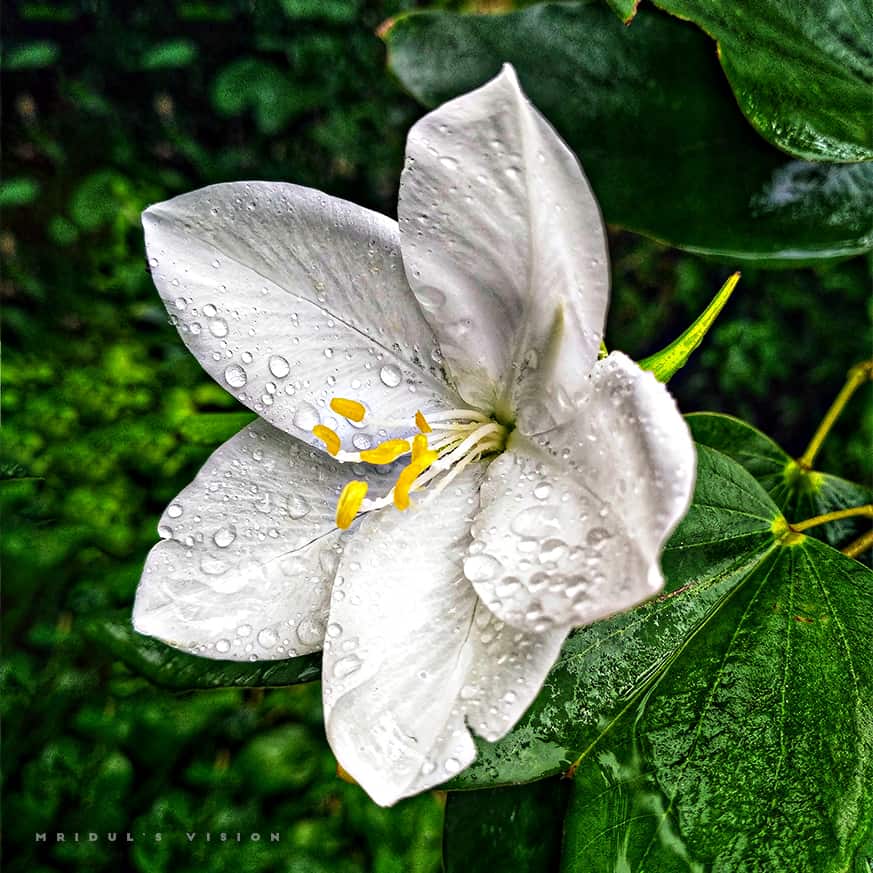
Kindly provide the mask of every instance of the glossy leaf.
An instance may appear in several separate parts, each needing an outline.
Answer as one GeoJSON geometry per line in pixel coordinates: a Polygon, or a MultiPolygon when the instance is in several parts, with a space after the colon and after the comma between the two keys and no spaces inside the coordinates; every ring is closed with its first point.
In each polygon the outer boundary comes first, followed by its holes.
{"type": "Polygon", "coordinates": [[[564,817],[570,790],[570,781],[551,779],[525,785],[471,792],[452,792],[446,802],[443,840],[443,861],[445,873],[501,873],[505,871],[523,871],[527,873],[551,873],[559,866],[564,817]]]}
{"type": "Polygon", "coordinates": [[[787,869],[828,871],[831,858],[843,863],[854,854],[873,809],[873,657],[866,637],[873,622],[873,572],[815,539],[792,533],[770,497],[748,471],[724,454],[699,444],[698,480],[692,507],[665,550],[662,561],[669,592],[635,610],[579,630],[568,641],[541,694],[515,729],[497,744],[480,744],[478,760],[448,787],[490,786],[528,781],[575,768],[574,803],[566,823],[564,870],[633,871],[787,869]]]}
{"type": "Polygon", "coordinates": [[[654,0],[662,9],[695,23],[718,41],[718,55],[742,110],[761,135],[793,155],[812,160],[855,161],[873,159],[873,124],[871,120],[871,88],[873,84],[873,6],[866,0],[806,0],[802,3],[786,3],[779,0],[753,0],[740,3],[730,0],[654,0]]]}
{"type": "Polygon", "coordinates": [[[750,571],[725,600],[718,617],[687,642],[672,668],[626,713],[577,769],[566,824],[562,872],[632,870],[636,872],[720,870],[729,873],[753,870],[843,872],[857,859],[871,815],[873,675],[869,643],[873,586],[869,569],[808,537],[795,546],[776,549],[750,571]]]}
{"type": "Polygon", "coordinates": [[[430,107],[485,83],[507,61],[514,64],[525,92],[560,132],[580,158],[607,220],[693,251],[766,263],[796,263],[843,256],[867,250],[873,242],[869,213],[873,207],[873,164],[822,164],[793,160],[761,139],[740,112],[706,35],[690,24],[644,7],[626,28],[604,4],[543,4],[502,15],[459,15],[442,11],[402,16],[383,30],[391,67],[411,94],[430,107]]]}
{"type": "MultiPolygon", "coordinates": [[[[788,520],[793,523],[845,508],[859,506],[873,502],[873,488],[852,482],[830,474],[803,470],[786,452],[767,436],[747,423],[730,416],[711,413],[698,413],[685,416],[696,441],[731,457],[748,470],[765,489],[788,520]]],[[[839,549],[869,529],[869,521],[859,518],[846,518],[811,529],[808,533],[839,549]]]]}
{"type": "Polygon", "coordinates": [[[309,655],[281,661],[259,662],[218,661],[187,654],[134,631],[128,613],[122,615],[93,618],[88,623],[84,631],[91,641],[132,670],[158,686],[175,690],[233,687],[277,687],[312,681],[320,678],[321,655],[309,655]]]}

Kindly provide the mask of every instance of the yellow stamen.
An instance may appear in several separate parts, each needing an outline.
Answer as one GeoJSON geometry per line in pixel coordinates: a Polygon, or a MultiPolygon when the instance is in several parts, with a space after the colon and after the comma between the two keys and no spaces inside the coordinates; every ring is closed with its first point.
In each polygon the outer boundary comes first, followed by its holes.
{"type": "Polygon", "coordinates": [[[336,511],[336,524],[341,529],[347,529],[355,518],[368,491],[368,485],[365,481],[353,480],[345,484],[338,501],[336,511]]]}
{"type": "Polygon", "coordinates": [[[331,455],[336,456],[341,446],[341,442],[339,436],[331,429],[322,425],[316,425],[312,430],[313,434],[325,443],[327,450],[331,455]]]}
{"type": "Polygon", "coordinates": [[[335,397],[330,402],[330,408],[338,414],[352,421],[357,422],[363,421],[366,411],[364,405],[357,401],[345,398],[335,397]]]}
{"type": "Polygon", "coordinates": [[[402,455],[410,452],[410,445],[408,441],[403,439],[392,439],[384,442],[372,449],[366,450],[360,452],[360,459],[366,463],[379,464],[386,464],[392,462],[402,455]]]}
{"type": "Polygon", "coordinates": [[[395,486],[393,499],[395,507],[402,511],[407,509],[410,505],[409,492],[414,481],[429,467],[438,459],[439,455],[436,451],[426,451],[401,471],[395,486]]]}
{"type": "Polygon", "coordinates": [[[421,411],[417,411],[415,415],[415,422],[420,432],[424,434],[432,432],[432,429],[421,411]]]}
{"type": "Polygon", "coordinates": [[[427,437],[423,434],[418,434],[413,438],[411,458],[412,462],[418,460],[428,449],[428,444],[427,437]]]}

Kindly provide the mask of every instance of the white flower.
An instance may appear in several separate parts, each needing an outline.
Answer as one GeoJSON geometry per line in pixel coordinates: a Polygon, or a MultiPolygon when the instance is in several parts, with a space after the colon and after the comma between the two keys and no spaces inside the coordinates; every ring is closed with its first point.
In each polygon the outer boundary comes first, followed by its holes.
{"type": "Polygon", "coordinates": [[[215,452],[194,480],[165,511],[137,593],[133,619],[137,630],[203,656],[224,659],[277,659],[323,650],[323,696],[327,737],[339,761],[377,803],[387,804],[445,781],[476,757],[472,733],[496,741],[516,723],[539,690],[570,629],[635,605],[660,589],[659,550],[689,504],[696,458],[688,431],[665,387],[619,352],[597,361],[608,298],[608,264],[602,217],[573,154],[523,94],[509,65],[494,81],[427,114],[410,132],[399,203],[400,223],[312,190],[288,184],[256,182],[212,186],[152,207],[143,216],[153,278],[184,340],[210,375],[261,417],[215,452]]]}

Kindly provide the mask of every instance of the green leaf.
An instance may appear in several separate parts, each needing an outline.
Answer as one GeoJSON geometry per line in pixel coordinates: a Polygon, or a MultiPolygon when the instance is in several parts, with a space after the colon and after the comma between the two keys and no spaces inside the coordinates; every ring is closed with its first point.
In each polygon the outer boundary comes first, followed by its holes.
{"type": "Polygon", "coordinates": [[[813,538],[791,532],[771,498],[747,470],[726,455],[699,444],[697,481],[692,506],[661,556],[668,592],[632,611],[579,630],[569,638],[540,695],[514,730],[496,744],[480,742],[478,760],[447,787],[470,788],[531,781],[576,767],[573,804],[565,825],[564,870],[580,871],[766,870],[837,870],[854,854],[873,812],[873,659],[868,638],[873,622],[873,572],[813,538]]]}
{"type": "Polygon", "coordinates": [[[730,297],[740,278],[740,273],[734,273],[724,284],[707,307],[688,329],[683,332],[678,338],[663,349],[639,362],[641,369],[652,371],[659,381],[666,383],[687,363],[691,355],[700,344],[730,297]]]}
{"type": "Polygon", "coordinates": [[[310,655],[278,661],[246,662],[225,661],[206,659],[178,651],[152,638],[136,633],[131,625],[129,613],[90,619],[84,629],[86,636],[134,672],[161,687],[177,690],[229,687],[277,687],[312,681],[320,678],[320,655],[310,655]]]}
{"type": "Polygon", "coordinates": [[[27,205],[36,199],[40,190],[40,185],[38,181],[25,177],[17,177],[9,179],[0,182],[0,207],[27,205]]]}
{"type": "Polygon", "coordinates": [[[624,24],[630,24],[636,13],[641,0],[607,0],[608,5],[624,24]]]}
{"type": "Polygon", "coordinates": [[[151,47],[143,55],[140,62],[140,68],[147,70],[184,67],[192,63],[197,56],[197,45],[190,40],[179,39],[163,42],[151,47]]]}
{"type": "Polygon", "coordinates": [[[405,15],[384,30],[391,68],[414,96],[430,107],[479,86],[498,73],[503,61],[512,62],[529,97],[556,127],[579,156],[608,221],[693,251],[768,264],[806,262],[864,252],[873,245],[869,216],[873,205],[873,164],[821,164],[793,160],[758,137],[740,111],[706,35],[692,25],[643,7],[628,28],[603,4],[542,4],[519,12],[485,16],[432,12],[405,15]]]}
{"type": "Polygon", "coordinates": [[[653,0],[661,8],[681,18],[692,21],[717,40],[719,58],[743,112],[763,137],[790,153],[811,160],[856,161],[873,159],[873,124],[871,120],[871,86],[873,82],[873,6],[866,0],[807,0],[799,5],[772,0],[653,0]]]}
{"type": "Polygon", "coordinates": [[[3,68],[10,71],[30,69],[38,69],[50,66],[56,62],[60,54],[58,46],[54,42],[46,41],[34,41],[15,46],[8,51],[3,60],[3,68]]]}
{"type": "MultiPolygon", "coordinates": [[[[786,452],[767,436],[747,423],[731,416],[711,413],[695,413],[685,417],[696,441],[729,456],[748,470],[768,493],[787,519],[793,523],[835,511],[873,502],[873,488],[820,472],[803,470],[786,452]]],[[[848,518],[831,522],[810,530],[809,534],[822,540],[837,548],[843,547],[869,528],[869,521],[859,518],[848,518]]]]}
{"type": "Polygon", "coordinates": [[[225,441],[237,433],[244,427],[257,418],[256,414],[245,412],[224,412],[222,413],[201,413],[188,417],[182,421],[179,427],[179,434],[186,440],[195,444],[215,446],[225,441]]]}
{"type": "Polygon", "coordinates": [[[628,710],[577,769],[566,824],[562,871],[702,871],[846,871],[855,860],[870,824],[873,747],[873,665],[869,642],[873,588],[869,569],[808,537],[795,546],[777,549],[748,573],[726,598],[720,616],[687,641],[670,672],[655,681],[643,700],[628,710]]]}
{"type": "Polygon", "coordinates": [[[523,871],[527,873],[552,873],[560,861],[563,821],[570,790],[570,782],[552,779],[520,786],[471,792],[451,792],[446,803],[443,842],[443,860],[445,873],[501,873],[505,871],[523,871]]]}

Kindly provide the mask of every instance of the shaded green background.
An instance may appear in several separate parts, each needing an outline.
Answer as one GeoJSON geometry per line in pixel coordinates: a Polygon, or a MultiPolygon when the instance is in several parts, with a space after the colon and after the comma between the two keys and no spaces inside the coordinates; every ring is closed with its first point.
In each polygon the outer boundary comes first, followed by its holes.
{"type": "MultiPolygon", "coordinates": [[[[58,871],[437,871],[442,812],[439,796],[431,793],[383,811],[334,775],[335,764],[322,734],[319,685],[269,691],[165,692],[128,673],[81,633],[85,620],[105,610],[128,610],[146,551],[156,541],[156,517],[217,444],[184,426],[197,413],[236,409],[235,402],[203,374],[170,326],[146,270],[138,215],[147,204],[215,181],[258,178],[295,181],[393,214],[406,129],[422,112],[385,73],[383,47],[373,32],[384,19],[413,4],[328,0],[108,3],[21,2],[4,16],[4,180],[1,186],[4,332],[2,470],[4,604],[3,749],[6,870],[58,871]],[[35,832],[133,832],[135,844],[34,842],[35,832]],[[184,832],[262,833],[261,843],[188,843],[184,832]],[[281,832],[280,844],[266,842],[269,831],[281,832]]],[[[703,348],[672,384],[683,410],[715,409],[743,416],[799,455],[853,363],[869,354],[869,264],[859,259],[812,270],[745,270],[739,289],[703,348]]],[[[614,289],[607,344],[641,357],[670,340],[696,315],[735,265],[705,261],[618,231],[611,239],[614,289]]],[[[873,418],[869,386],[854,401],[821,455],[821,469],[868,480],[873,418]]]]}

